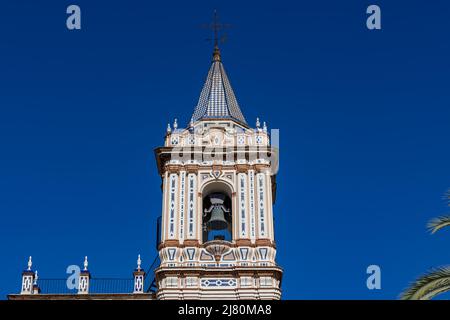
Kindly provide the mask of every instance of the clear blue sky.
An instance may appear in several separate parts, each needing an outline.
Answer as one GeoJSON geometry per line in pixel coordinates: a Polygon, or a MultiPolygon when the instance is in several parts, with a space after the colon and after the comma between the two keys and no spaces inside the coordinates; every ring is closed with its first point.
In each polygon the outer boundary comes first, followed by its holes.
{"type": "Polygon", "coordinates": [[[311,1],[24,1],[2,1],[0,18],[0,295],[19,291],[21,274],[29,255],[33,255],[35,266],[44,278],[64,277],[68,264],[80,264],[87,254],[94,277],[130,277],[139,252],[147,266],[155,255],[155,220],[160,214],[160,183],[152,150],[162,144],[166,123],[177,117],[182,125],[188,123],[210,64],[211,44],[204,40],[212,35],[198,26],[209,21],[216,6],[224,22],[234,25],[228,32],[229,41],[222,47],[223,61],[246,119],[253,124],[257,115],[272,128],[280,128],[281,158],[275,214],[278,261],[285,270],[282,297],[293,299],[394,299],[412,279],[431,267],[450,263],[448,230],[432,236],[425,231],[426,220],[449,211],[441,197],[450,184],[450,94],[449,85],[450,63],[450,4],[446,1],[311,1]],[[74,2],[82,9],[82,31],[68,31],[65,26],[66,7],[74,2]],[[382,7],[382,31],[368,31],[365,26],[367,5],[375,3],[382,7]],[[367,291],[365,269],[370,264],[379,264],[382,270],[382,291],[367,291]]]}

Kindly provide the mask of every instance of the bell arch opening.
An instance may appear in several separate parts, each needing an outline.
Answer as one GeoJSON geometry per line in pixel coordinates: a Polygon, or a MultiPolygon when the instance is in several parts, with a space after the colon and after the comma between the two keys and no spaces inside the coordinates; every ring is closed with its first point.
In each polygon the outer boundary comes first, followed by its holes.
{"type": "Polygon", "coordinates": [[[203,243],[214,240],[221,240],[232,241],[232,236],[233,232],[232,227],[233,223],[232,200],[232,190],[230,186],[223,182],[213,182],[207,185],[206,185],[202,192],[202,239],[203,243]]]}

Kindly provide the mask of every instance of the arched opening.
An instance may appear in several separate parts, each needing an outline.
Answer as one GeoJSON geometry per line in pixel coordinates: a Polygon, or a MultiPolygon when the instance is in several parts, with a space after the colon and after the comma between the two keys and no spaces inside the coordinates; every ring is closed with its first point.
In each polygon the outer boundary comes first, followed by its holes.
{"type": "Polygon", "coordinates": [[[231,188],[226,183],[220,182],[214,182],[207,185],[202,192],[202,204],[203,220],[202,218],[203,243],[214,240],[221,240],[232,241],[232,215],[233,217],[232,207],[231,188]]]}

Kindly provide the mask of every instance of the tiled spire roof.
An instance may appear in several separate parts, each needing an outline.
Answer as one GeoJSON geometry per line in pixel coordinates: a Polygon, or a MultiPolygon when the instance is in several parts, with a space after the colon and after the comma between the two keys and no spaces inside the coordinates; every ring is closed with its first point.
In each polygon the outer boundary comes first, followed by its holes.
{"type": "Polygon", "coordinates": [[[197,105],[191,120],[196,121],[206,119],[231,119],[243,124],[247,125],[244,117],[241,111],[229,81],[221,60],[219,48],[215,45],[212,64],[210,68],[197,105]]]}

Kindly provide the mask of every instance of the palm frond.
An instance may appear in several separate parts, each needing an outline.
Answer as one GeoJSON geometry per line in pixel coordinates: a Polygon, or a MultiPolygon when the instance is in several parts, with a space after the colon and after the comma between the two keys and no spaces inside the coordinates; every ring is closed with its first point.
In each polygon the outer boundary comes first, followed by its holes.
{"type": "Polygon", "coordinates": [[[450,226],[450,215],[445,215],[447,216],[442,216],[435,218],[434,218],[428,222],[427,227],[428,230],[433,234],[439,230],[445,227],[450,226]]]}
{"type": "Polygon", "coordinates": [[[450,285],[445,285],[429,292],[424,296],[420,299],[423,300],[430,300],[434,297],[442,293],[449,292],[450,290],[450,285]]]}
{"type": "Polygon", "coordinates": [[[444,200],[446,200],[449,207],[450,205],[450,189],[448,190],[447,191],[444,196],[444,200]]]}
{"type": "Polygon", "coordinates": [[[437,295],[444,292],[450,291],[450,266],[445,267],[436,268],[421,276],[414,282],[401,294],[400,298],[403,300],[427,300],[431,299],[437,295]]]}

